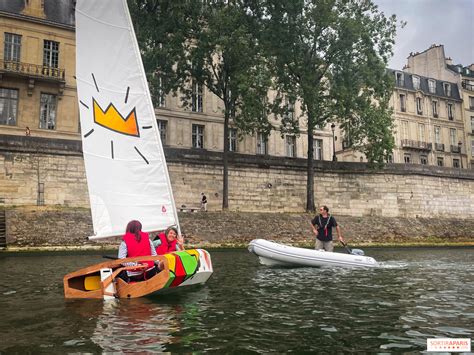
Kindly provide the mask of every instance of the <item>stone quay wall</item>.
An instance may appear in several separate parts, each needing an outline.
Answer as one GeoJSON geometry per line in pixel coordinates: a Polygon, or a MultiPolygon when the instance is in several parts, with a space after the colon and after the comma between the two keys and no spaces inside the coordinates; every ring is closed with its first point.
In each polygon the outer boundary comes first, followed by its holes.
{"type": "MultiPolygon", "coordinates": [[[[326,204],[348,232],[358,229],[353,238],[362,238],[368,234],[379,236],[404,236],[471,237],[474,217],[474,171],[413,165],[391,164],[380,170],[374,170],[361,163],[353,163],[318,161],[315,165],[315,200],[317,205],[326,204]]],[[[203,191],[208,199],[209,213],[182,213],[183,231],[198,242],[208,240],[210,235],[217,235],[221,239],[241,237],[246,239],[265,235],[269,238],[300,238],[309,232],[308,221],[310,216],[304,213],[306,197],[306,159],[229,154],[229,214],[220,212],[222,200],[222,153],[197,150],[166,148],[165,152],[177,207],[197,208],[203,191]]],[[[0,135],[0,203],[7,211],[7,242],[11,245],[29,245],[28,239],[33,235],[42,235],[40,239],[35,238],[33,244],[70,243],[82,245],[84,236],[92,233],[86,180],[80,142],[48,139],[36,137],[16,137],[0,135]],[[45,207],[35,206],[43,198],[45,207]]]]}
{"type": "MultiPolygon", "coordinates": [[[[179,214],[180,223],[187,245],[205,247],[246,246],[250,240],[260,238],[298,245],[314,245],[314,238],[309,225],[312,215],[305,213],[218,212],[184,212],[179,214]]],[[[121,238],[113,238],[100,241],[89,241],[86,237],[92,235],[92,222],[89,210],[81,208],[39,207],[17,207],[7,209],[7,246],[12,247],[40,247],[53,248],[57,247],[106,248],[117,248],[121,238]]],[[[424,218],[360,217],[337,215],[337,220],[341,227],[345,239],[351,245],[391,244],[424,243],[434,244],[459,242],[472,244],[474,240],[474,220],[460,220],[451,218],[437,219],[424,218]]]]}

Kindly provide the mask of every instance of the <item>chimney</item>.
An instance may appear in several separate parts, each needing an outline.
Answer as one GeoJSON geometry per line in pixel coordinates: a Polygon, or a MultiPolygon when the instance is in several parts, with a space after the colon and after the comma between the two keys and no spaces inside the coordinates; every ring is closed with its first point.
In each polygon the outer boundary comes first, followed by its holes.
{"type": "Polygon", "coordinates": [[[445,61],[447,65],[451,65],[453,64],[452,59],[451,57],[447,57],[446,59],[445,57],[445,61]]]}
{"type": "Polygon", "coordinates": [[[36,17],[41,18],[46,18],[46,16],[44,12],[44,0],[24,0],[24,7],[21,13],[22,14],[28,16],[36,17]]]}

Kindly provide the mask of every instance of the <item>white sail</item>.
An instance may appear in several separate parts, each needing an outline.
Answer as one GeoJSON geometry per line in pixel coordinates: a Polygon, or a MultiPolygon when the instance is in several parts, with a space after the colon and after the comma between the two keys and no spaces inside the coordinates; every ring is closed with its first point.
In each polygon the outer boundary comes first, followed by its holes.
{"type": "Polygon", "coordinates": [[[127,5],[126,0],[102,0],[98,1],[78,0],[76,6],[76,73],[84,157],[91,207],[95,238],[123,235],[127,223],[131,220],[138,220],[142,223],[144,231],[162,230],[171,225],[179,225],[173,198],[169,176],[145,73],[127,5]]]}

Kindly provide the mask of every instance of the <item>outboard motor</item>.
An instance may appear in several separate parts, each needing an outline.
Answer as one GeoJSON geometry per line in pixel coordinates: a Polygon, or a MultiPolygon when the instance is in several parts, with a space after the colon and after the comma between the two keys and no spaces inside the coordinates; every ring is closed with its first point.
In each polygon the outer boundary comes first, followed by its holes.
{"type": "Polygon", "coordinates": [[[351,252],[351,254],[360,256],[364,256],[365,254],[363,250],[359,249],[352,249],[351,252]]]}

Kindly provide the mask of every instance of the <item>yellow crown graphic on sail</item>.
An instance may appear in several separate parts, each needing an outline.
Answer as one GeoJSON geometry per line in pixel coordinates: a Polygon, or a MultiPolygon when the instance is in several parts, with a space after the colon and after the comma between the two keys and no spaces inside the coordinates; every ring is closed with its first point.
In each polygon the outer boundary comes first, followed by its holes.
{"type": "Polygon", "coordinates": [[[125,118],[121,115],[112,103],[109,104],[105,111],[99,105],[93,97],[93,106],[94,122],[104,127],[116,132],[127,135],[138,137],[140,136],[139,134],[138,121],[137,123],[135,108],[131,111],[127,117],[125,118]]]}

